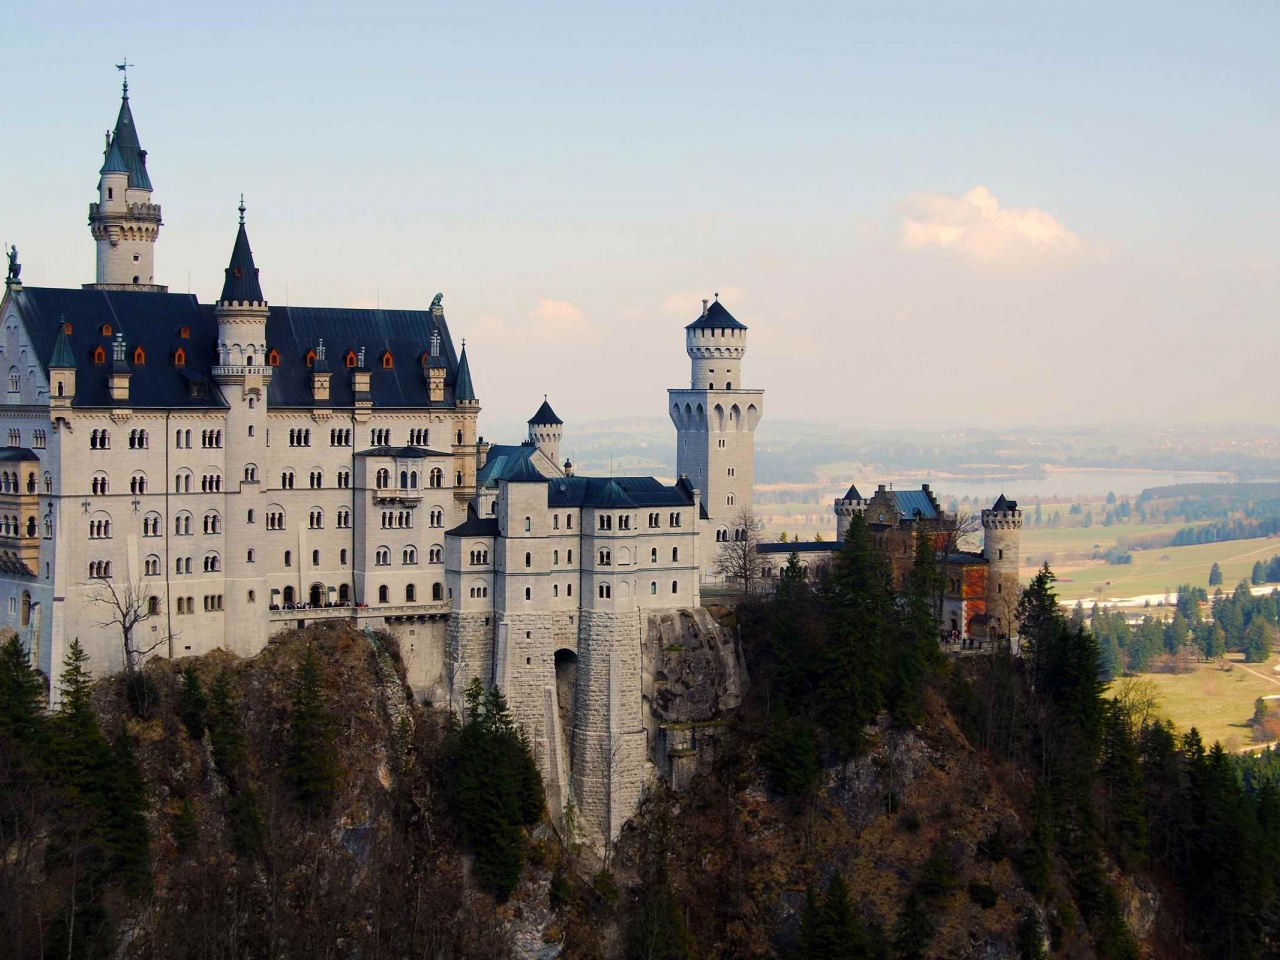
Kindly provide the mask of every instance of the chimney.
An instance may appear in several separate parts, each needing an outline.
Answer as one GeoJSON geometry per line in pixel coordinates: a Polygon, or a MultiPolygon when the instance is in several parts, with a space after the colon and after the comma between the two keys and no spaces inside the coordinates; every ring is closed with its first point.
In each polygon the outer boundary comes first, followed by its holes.
{"type": "Polygon", "coordinates": [[[123,338],[123,333],[117,333],[113,346],[112,368],[109,378],[109,390],[112,400],[127,402],[129,398],[129,390],[131,371],[126,358],[126,345],[123,338]]]}
{"type": "Polygon", "coordinates": [[[708,310],[709,300],[704,298],[702,301],[703,308],[702,313],[702,317],[705,318],[708,314],[708,310]]]}
{"type": "Polygon", "coordinates": [[[331,375],[326,357],[326,350],[322,339],[320,339],[317,346],[312,367],[311,381],[313,400],[318,403],[329,403],[331,395],[331,375]]]}

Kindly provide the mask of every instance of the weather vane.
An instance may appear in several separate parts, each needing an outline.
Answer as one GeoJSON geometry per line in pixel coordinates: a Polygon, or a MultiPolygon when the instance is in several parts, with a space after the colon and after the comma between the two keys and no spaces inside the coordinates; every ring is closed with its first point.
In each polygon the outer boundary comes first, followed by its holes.
{"type": "Polygon", "coordinates": [[[115,65],[117,70],[125,74],[124,79],[124,90],[126,94],[128,89],[127,84],[127,69],[135,64],[129,64],[127,57],[122,59],[122,62],[115,65]]]}

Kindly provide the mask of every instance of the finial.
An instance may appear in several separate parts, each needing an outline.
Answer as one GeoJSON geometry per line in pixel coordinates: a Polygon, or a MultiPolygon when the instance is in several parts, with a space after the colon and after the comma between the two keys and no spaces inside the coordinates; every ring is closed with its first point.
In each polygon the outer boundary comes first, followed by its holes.
{"type": "Polygon", "coordinates": [[[465,349],[466,343],[466,342],[465,338],[462,338],[461,343],[463,349],[465,349]]]}
{"type": "Polygon", "coordinates": [[[244,225],[245,221],[245,214],[246,208],[244,202],[244,195],[242,192],[240,196],[240,201],[238,209],[239,213],[239,221],[240,225],[244,225]]]}
{"type": "Polygon", "coordinates": [[[127,68],[135,65],[128,63],[127,58],[124,58],[121,63],[115,65],[118,71],[124,72],[123,87],[123,96],[126,100],[128,96],[127,68]]]}
{"type": "Polygon", "coordinates": [[[718,302],[718,292],[715,292],[714,295],[716,302],[718,302]]]}

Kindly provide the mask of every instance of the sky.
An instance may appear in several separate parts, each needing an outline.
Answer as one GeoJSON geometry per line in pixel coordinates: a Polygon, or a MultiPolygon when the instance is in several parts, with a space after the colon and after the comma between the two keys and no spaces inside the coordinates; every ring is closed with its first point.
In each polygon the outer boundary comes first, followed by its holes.
{"type": "Polygon", "coordinates": [[[0,208],[0,241],[17,244],[27,285],[73,286],[93,280],[94,248],[85,220],[120,95],[118,62],[127,57],[133,111],[164,221],[156,251],[156,282],[214,300],[233,242],[240,192],[265,293],[273,304],[426,308],[440,291],[455,338],[465,338],[485,420],[518,425],[548,396],[566,422],[664,414],[666,388],[688,386],[682,329],[714,293],[750,329],[743,383],[766,390],[766,416],[874,428],[1026,427],[1114,423],[1273,423],[1280,404],[1280,202],[1276,158],[1280,156],[1280,5],[1273,3],[665,3],[225,3],[13,4],[5,13],[7,102],[0,167],[11,196],[0,208]]]}

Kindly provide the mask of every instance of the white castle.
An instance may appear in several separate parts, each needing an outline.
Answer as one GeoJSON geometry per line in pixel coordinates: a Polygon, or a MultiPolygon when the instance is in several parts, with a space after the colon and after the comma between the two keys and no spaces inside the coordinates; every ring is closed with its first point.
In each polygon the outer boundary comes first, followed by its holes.
{"type": "Polygon", "coordinates": [[[162,220],[132,115],[126,83],[114,132],[108,139],[88,222],[97,247],[96,280],[76,290],[25,286],[13,250],[3,302],[0,359],[7,368],[6,447],[0,449],[0,622],[17,630],[45,677],[56,677],[69,642],[79,639],[99,676],[124,667],[115,595],[133,608],[135,646],[172,659],[221,649],[252,656],[282,629],[335,619],[388,630],[398,638],[414,691],[435,703],[457,703],[472,678],[501,686],[533,744],[555,814],[574,800],[588,835],[614,838],[640,797],[655,745],[642,643],[653,624],[698,611],[702,580],[713,571],[719,543],[741,538],[734,519],[753,505],[753,433],[763,413],[763,392],[745,387],[746,328],[716,299],[686,329],[690,386],[669,391],[669,411],[677,431],[677,481],[671,485],[650,477],[584,477],[559,457],[563,423],[544,400],[520,445],[489,445],[477,432],[480,408],[465,349],[457,350],[438,294],[427,311],[284,307],[268,304],[250,246],[243,206],[220,297],[209,305],[155,283],[154,254],[162,220]]]}

